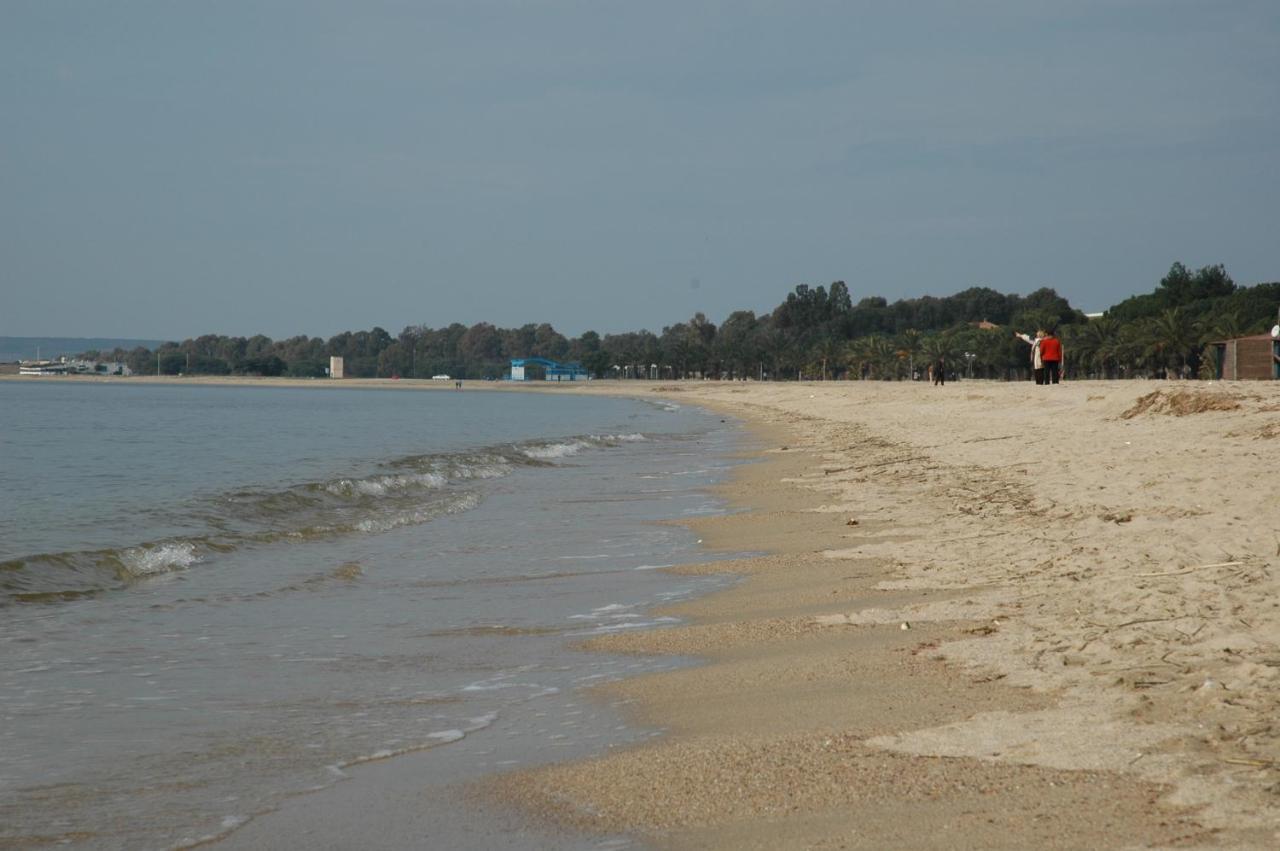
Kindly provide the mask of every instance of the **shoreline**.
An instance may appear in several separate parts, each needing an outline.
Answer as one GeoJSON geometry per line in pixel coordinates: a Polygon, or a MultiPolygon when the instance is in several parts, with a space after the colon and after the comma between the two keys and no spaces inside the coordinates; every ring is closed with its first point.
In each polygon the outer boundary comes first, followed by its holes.
{"type": "MultiPolygon", "coordinates": [[[[737,513],[686,522],[711,550],[758,551],[767,555],[676,568],[677,573],[737,573],[745,578],[730,589],[656,611],[685,619],[679,626],[593,639],[593,651],[700,657],[700,666],[625,680],[598,690],[599,699],[626,702],[633,722],[667,730],[655,742],[589,759],[492,777],[470,787],[488,813],[515,810],[554,830],[614,837],[625,834],[662,848],[1274,847],[1280,839],[1280,810],[1271,791],[1280,781],[1280,733],[1270,721],[1280,707],[1280,615],[1275,568],[1280,567],[1280,499],[1265,474],[1280,432],[1280,387],[1260,382],[1074,382],[1047,390],[1024,384],[965,381],[937,389],[921,383],[837,382],[794,384],[624,381],[562,386],[477,381],[466,389],[620,395],[685,403],[736,416],[765,437],[759,463],[746,464],[718,491],[737,513]]],[[[431,381],[117,378],[115,382],[454,389],[431,381]]]]}
{"type": "Polygon", "coordinates": [[[656,612],[686,619],[680,626],[592,640],[589,650],[700,656],[699,666],[603,686],[598,697],[630,702],[633,720],[667,730],[658,741],[595,759],[500,776],[476,792],[573,829],[629,833],[662,848],[959,847],[1275,847],[1280,819],[1270,788],[1280,777],[1280,734],[1271,731],[1280,628],[1273,604],[1280,543],[1273,533],[1276,499],[1268,488],[1241,488],[1280,426],[1280,390],[1269,385],[1083,381],[1047,392],[1025,386],[964,382],[951,387],[845,384],[746,387],[696,384],[657,394],[711,408],[776,431],[762,463],[745,465],[721,491],[741,512],[689,523],[709,548],[768,552],[761,557],[676,570],[741,573],[739,586],[656,612]]]}

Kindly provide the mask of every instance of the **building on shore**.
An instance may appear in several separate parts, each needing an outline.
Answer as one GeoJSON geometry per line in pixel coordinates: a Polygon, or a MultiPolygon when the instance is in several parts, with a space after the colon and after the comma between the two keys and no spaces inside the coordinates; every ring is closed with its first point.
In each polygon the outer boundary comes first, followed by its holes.
{"type": "Polygon", "coordinates": [[[19,361],[19,375],[34,376],[55,376],[68,374],[69,368],[65,362],[42,360],[19,361]]]}
{"type": "Polygon", "coordinates": [[[1280,378],[1280,341],[1270,334],[1254,335],[1212,342],[1207,345],[1216,353],[1215,378],[1222,380],[1272,380],[1280,378]]]}
{"type": "Polygon", "coordinates": [[[528,367],[541,368],[544,380],[552,382],[575,381],[588,381],[589,375],[586,369],[578,362],[563,363],[540,357],[512,358],[509,379],[513,381],[525,381],[530,377],[526,371],[528,367]]]}
{"type": "Polygon", "coordinates": [[[330,378],[336,379],[340,379],[344,378],[344,358],[339,356],[331,356],[328,373],[330,378]]]}
{"type": "Polygon", "coordinates": [[[61,357],[55,360],[21,360],[18,364],[18,374],[30,376],[94,375],[127,376],[133,374],[128,366],[120,362],[107,362],[61,357]]]}

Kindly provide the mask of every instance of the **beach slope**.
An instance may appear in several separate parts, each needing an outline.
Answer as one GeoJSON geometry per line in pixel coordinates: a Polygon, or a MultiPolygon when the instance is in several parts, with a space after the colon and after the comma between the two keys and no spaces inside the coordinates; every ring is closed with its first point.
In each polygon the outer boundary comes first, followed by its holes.
{"type": "Polygon", "coordinates": [[[1085,382],[1048,387],[970,381],[939,387],[908,383],[596,385],[586,392],[641,392],[704,405],[744,418],[753,428],[762,462],[746,465],[722,491],[739,512],[690,522],[708,548],[765,555],[680,569],[739,573],[745,580],[719,595],[670,607],[685,623],[674,628],[595,639],[589,649],[699,656],[706,664],[608,685],[595,695],[670,733],[651,745],[614,751],[591,761],[505,775],[483,790],[549,818],[595,830],[631,832],[662,848],[1276,847],[1280,842],[1280,729],[1275,722],[1280,664],[1280,498],[1271,474],[1280,446],[1280,387],[1268,384],[1085,382]]]}

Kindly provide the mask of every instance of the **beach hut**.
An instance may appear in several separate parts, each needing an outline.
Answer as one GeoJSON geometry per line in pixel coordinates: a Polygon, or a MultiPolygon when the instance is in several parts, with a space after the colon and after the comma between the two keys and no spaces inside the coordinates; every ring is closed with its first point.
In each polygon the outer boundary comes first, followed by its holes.
{"type": "Polygon", "coordinates": [[[1216,378],[1223,380],[1272,380],[1280,378],[1280,342],[1270,334],[1260,334],[1209,343],[1217,352],[1216,378]]]}

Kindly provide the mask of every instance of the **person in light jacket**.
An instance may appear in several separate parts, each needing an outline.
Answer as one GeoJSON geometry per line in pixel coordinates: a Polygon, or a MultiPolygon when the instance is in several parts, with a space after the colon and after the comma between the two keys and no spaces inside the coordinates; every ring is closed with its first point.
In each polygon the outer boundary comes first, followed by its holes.
{"type": "Polygon", "coordinates": [[[1042,385],[1046,383],[1045,376],[1045,369],[1042,357],[1041,342],[1045,335],[1044,330],[1038,330],[1034,338],[1026,334],[1014,332],[1014,336],[1031,346],[1030,356],[1033,374],[1037,385],[1042,385]]]}

